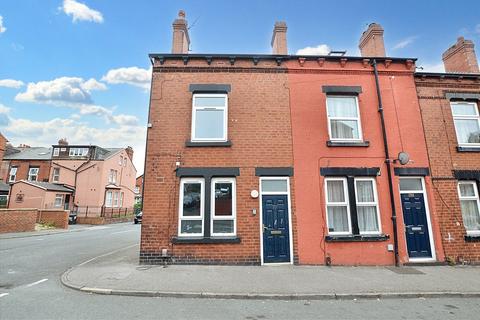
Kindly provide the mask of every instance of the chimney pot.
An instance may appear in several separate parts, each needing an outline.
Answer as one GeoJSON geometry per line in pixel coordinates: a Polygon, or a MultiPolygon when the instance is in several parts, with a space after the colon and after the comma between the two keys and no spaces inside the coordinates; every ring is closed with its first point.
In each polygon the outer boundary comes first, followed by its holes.
{"type": "Polygon", "coordinates": [[[288,53],[287,40],[286,34],[287,36],[287,26],[286,22],[282,21],[277,21],[274,26],[272,38],[271,43],[272,49],[272,53],[278,55],[287,55],[288,53]]]}
{"type": "Polygon", "coordinates": [[[443,53],[442,58],[446,72],[480,73],[480,72],[474,48],[474,43],[470,40],[466,40],[463,36],[457,37],[457,42],[443,53]]]}
{"type": "Polygon", "coordinates": [[[177,54],[188,54],[190,41],[188,31],[188,24],[185,18],[186,16],[185,11],[181,10],[180,9],[177,19],[175,19],[172,25],[173,27],[172,53],[177,54]]]}
{"type": "Polygon", "coordinates": [[[128,146],[125,150],[127,154],[131,161],[132,159],[133,161],[133,154],[134,152],[132,147],[130,146],[128,146]]]}
{"type": "Polygon", "coordinates": [[[375,23],[371,23],[366,31],[364,31],[360,39],[359,48],[361,52],[361,56],[366,57],[386,57],[384,42],[383,33],[384,35],[384,30],[380,24],[375,23]]]}

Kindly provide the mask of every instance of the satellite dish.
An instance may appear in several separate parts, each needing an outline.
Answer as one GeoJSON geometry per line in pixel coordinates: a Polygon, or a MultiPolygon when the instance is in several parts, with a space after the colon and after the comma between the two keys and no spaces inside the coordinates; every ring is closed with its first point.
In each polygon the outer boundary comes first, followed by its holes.
{"type": "Polygon", "coordinates": [[[399,161],[401,165],[406,165],[410,161],[409,154],[405,152],[400,152],[398,155],[398,161],[399,161]]]}

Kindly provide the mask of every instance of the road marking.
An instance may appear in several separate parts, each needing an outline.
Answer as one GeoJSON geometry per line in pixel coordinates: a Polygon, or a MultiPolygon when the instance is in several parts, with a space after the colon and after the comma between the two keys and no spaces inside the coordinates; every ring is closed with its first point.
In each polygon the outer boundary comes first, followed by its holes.
{"type": "Polygon", "coordinates": [[[45,239],[41,238],[39,239],[34,239],[37,241],[41,241],[45,239]]]}
{"type": "Polygon", "coordinates": [[[110,233],[112,234],[116,234],[130,232],[134,232],[138,230],[127,230],[125,231],[121,231],[110,233]]]}
{"type": "Polygon", "coordinates": [[[26,287],[31,287],[38,284],[42,283],[48,280],[49,279],[45,278],[40,280],[26,285],[26,287]]]}
{"type": "Polygon", "coordinates": [[[8,293],[1,293],[0,296],[0,298],[6,296],[10,294],[8,293]]]}

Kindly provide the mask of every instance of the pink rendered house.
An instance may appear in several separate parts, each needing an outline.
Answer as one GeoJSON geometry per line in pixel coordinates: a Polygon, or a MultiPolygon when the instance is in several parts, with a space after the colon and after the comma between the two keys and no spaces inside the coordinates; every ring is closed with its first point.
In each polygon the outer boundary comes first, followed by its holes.
{"type": "Polygon", "coordinates": [[[58,145],[52,145],[52,159],[49,179],[50,183],[61,184],[75,190],[73,198],[73,210],[77,211],[80,215],[97,216],[110,213],[132,211],[135,199],[136,169],[132,163],[133,151],[132,147],[122,148],[105,148],[89,145],[70,145],[64,140],[60,140],[58,145]]]}

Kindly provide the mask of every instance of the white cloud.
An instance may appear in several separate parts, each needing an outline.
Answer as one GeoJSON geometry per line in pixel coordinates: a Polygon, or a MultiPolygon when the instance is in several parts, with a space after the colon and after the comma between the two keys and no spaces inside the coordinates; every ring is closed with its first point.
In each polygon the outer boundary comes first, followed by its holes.
{"type": "Polygon", "coordinates": [[[23,143],[33,146],[50,146],[55,143],[61,137],[67,137],[68,141],[73,144],[87,144],[98,145],[102,147],[123,147],[132,146],[134,150],[134,157],[133,161],[139,175],[143,170],[143,164],[145,152],[145,146],[146,128],[142,126],[118,125],[114,127],[106,128],[94,128],[86,123],[79,122],[78,120],[72,119],[55,118],[48,121],[34,121],[27,119],[18,119],[10,118],[10,122],[6,125],[0,124],[3,133],[13,145],[17,145],[23,143]]]}
{"type": "Polygon", "coordinates": [[[0,81],[0,87],[15,88],[17,89],[23,86],[25,84],[21,81],[12,79],[3,79],[1,80],[0,81]]]}
{"type": "Polygon", "coordinates": [[[151,68],[149,69],[144,69],[136,67],[121,67],[123,68],[112,69],[108,71],[106,75],[103,76],[101,80],[111,84],[127,84],[139,87],[146,89],[150,89],[151,72],[152,72],[151,68]]]}
{"type": "Polygon", "coordinates": [[[0,33],[4,33],[7,29],[8,28],[4,27],[3,22],[3,18],[4,17],[0,16],[0,33]]]}
{"type": "Polygon", "coordinates": [[[297,50],[296,54],[299,55],[328,55],[330,52],[331,51],[329,46],[325,44],[321,44],[315,47],[307,47],[297,50]]]}
{"type": "Polygon", "coordinates": [[[74,104],[91,104],[93,103],[90,92],[96,90],[105,90],[106,86],[93,79],[85,81],[81,78],[75,77],[62,77],[49,81],[42,81],[35,83],[29,83],[25,92],[20,93],[16,95],[15,100],[21,102],[45,103],[60,106],[68,106],[74,104]]]}
{"type": "Polygon", "coordinates": [[[64,0],[62,9],[65,13],[73,18],[73,22],[82,21],[90,21],[98,23],[103,23],[103,16],[101,12],[92,9],[83,3],[78,2],[74,0],[64,0]]]}
{"type": "Polygon", "coordinates": [[[0,103],[0,114],[8,114],[11,109],[0,103]]]}
{"type": "Polygon", "coordinates": [[[444,65],[441,61],[440,63],[436,63],[430,64],[429,63],[418,65],[424,69],[422,70],[419,71],[426,72],[432,72],[443,73],[445,72],[444,65]]]}
{"type": "Polygon", "coordinates": [[[407,38],[406,38],[400,41],[396,44],[393,46],[393,50],[403,49],[404,48],[413,43],[418,37],[416,36],[412,36],[407,38]]]}
{"type": "Polygon", "coordinates": [[[92,78],[86,81],[82,84],[82,88],[83,88],[88,91],[99,90],[106,90],[107,88],[105,84],[97,81],[97,80],[92,78]]]}

